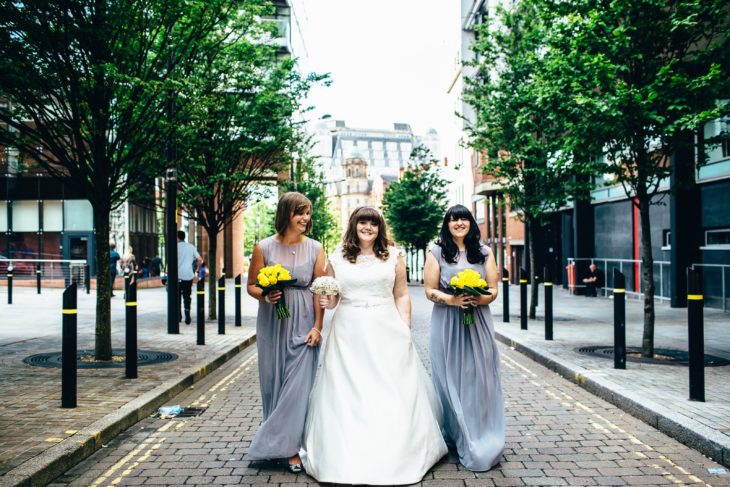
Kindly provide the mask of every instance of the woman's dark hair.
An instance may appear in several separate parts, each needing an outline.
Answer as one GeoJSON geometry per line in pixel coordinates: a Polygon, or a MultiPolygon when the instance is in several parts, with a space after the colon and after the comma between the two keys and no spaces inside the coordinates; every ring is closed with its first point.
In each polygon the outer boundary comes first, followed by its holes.
{"type": "MultiPolygon", "coordinates": [[[[312,205],[309,199],[301,193],[295,192],[287,192],[281,196],[278,202],[275,219],[275,230],[280,236],[284,235],[293,215],[299,215],[304,214],[307,210],[312,211],[312,205]]],[[[310,219],[306,228],[305,233],[310,233],[312,226],[312,220],[310,219]]]]}
{"type": "Polygon", "coordinates": [[[358,207],[353,212],[350,217],[347,230],[344,235],[342,243],[342,251],[343,257],[354,264],[361,251],[357,234],[357,224],[362,221],[368,221],[374,224],[378,227],[378,235],[374,243],[373,249],[376,256],[385,262],[389,256],[389,251],[388,246],[392,243],[388,238],[385,222],[381,214],[375,209],[371,207],[358,207]]]}
{"type": "Polygon", "coordinates": [[[442,256],[446,262],[456,264],[459,250],[453,239],[448,225],[450,221],[462,219],[467,219],[470,223],[470,228],[464,240],[468,262],[474,264],[478,263],[481,264],[485,262],[486,258],[482,251],[481,238],[481,234],[477,224],[471,212],[464,205],[454,205],[448,209],[445,215],[437,243],[441,248],[442,256]]]}

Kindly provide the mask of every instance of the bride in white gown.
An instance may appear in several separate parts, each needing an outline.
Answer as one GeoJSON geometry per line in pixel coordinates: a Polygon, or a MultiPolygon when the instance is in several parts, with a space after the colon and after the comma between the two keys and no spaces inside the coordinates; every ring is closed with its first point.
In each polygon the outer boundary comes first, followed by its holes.
{"type": "Polygon", "coordinates": [[[342,244],[330,257],[330,268],[342,287],[342,295],[334,298],[321,297],[321,304],[329,309],[340,303],[333,318],[322,361],[322,368],[311,393],[301,455],[305,471],[320,482],[381,485],[414,483],[420,481],[427,471],[447,453],[440,426],[441,411],[430,380],[417,354],[411,339],[411,305],[406,282],[404,262],[394,247],[389,247],[383,217],[374,208],[360,207],[353,212],[342,244]]]}

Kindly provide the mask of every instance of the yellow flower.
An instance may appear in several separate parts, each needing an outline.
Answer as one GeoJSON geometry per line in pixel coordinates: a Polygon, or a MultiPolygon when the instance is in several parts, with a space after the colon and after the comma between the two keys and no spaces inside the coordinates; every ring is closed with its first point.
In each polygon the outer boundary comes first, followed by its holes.
{"type": "Polygon", "coordinates": [[[257,277],[258,283],[263,287],[267,287],[271,285],[271,283],[268,277],[263,273],[259,273],[257,277]]]}
{"type": "Polygon", "coordinates": [[[278,279],[276,275],[271,275],[273,276],[269,277],[269,282],[270,280],[271,285],[275,285],[278,281],[278,279]]]}
{"type": "Polygon", "coordinates": [[[451,279],[450,284],[453,286],[458,286],[458,280],[457,276],[453,276],[451,279]]]}
{"type": "Polygon", "coordinates": [[[479,287],[487,287],[487,284],[485,280],[483,279],[479,279],[478,286],[479,287]]]}
{"type": "Polygon", "coordinates": [[[288,270],[284,269],[283,269],[279,272],[278,277],[281,280],[291,280],[291,276],[288,270]]]}

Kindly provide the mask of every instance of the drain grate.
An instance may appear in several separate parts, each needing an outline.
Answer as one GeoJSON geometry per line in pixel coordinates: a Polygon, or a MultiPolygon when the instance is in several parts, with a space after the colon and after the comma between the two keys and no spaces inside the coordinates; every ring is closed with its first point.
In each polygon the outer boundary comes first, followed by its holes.
{"type": "MultiPolygon", "coordinates": [[[[655,348],[655,358],[648,358],[641,356],[641,348],[637,347],[626,347],[626,359],[631,362],[670,365],[688,365],[689,359],[689,355],[686,351],[671,349],[655,348]]],[[[578,353],[605,358],[613,358],[614,350],[613,346],[588,346],[575,349],[578,353]]],[[[726,366],[730,364],[730,360],[708,354],[704,354],[704,365],[708,367],[726,366]]]]}
{"type": "MultiPolygon", "coordinates": [[[[112,354],[115,358],[111,361],[99,362],[90,360],[94,355],[94,350],[81,350],[77,351],[77,368],[121,368],[125,367],[125,363],[124,359],[125,353],[125,349],[113,349],[112,354]]],[[[28,365],[50,368],[61,368],[62,364],[62,352],[51,352],[47,353],[36,354],[25,358],[23,361],[28,365]]],[[[139,350],[137,356],[138,366],[151,365],[172,361],[178,359],[177,355],[169,352],[143,350],[139,350]]]]}

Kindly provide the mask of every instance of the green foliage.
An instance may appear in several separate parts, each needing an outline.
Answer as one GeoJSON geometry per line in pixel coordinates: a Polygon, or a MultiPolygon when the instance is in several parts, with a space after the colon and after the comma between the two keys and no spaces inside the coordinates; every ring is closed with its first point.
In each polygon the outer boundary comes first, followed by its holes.
{"type": "Polygon", "coordinates": [[[397,242],[419,250],[425,250],[428,244],[437,236],[447,204],[446,182],[439,173],[429,150],[423,147],[417,147],[411,153],[409,165],[400,180],[392,183],[387,187],[383,199],[383,210],[384,216],[392,231],[393,237],[397,242]]]}
{"type": "Polygon", "coordinates": [[[275,222],[275,205],[262,201],[258,201],[247,208],[244,213],[244,223],[245,227],[244,234],[244,254],[251,255],[254,247],[259,241],[275,233],[274,220],[275,222]]]}

